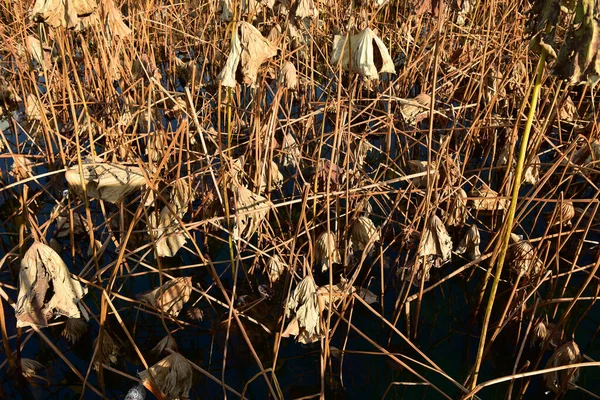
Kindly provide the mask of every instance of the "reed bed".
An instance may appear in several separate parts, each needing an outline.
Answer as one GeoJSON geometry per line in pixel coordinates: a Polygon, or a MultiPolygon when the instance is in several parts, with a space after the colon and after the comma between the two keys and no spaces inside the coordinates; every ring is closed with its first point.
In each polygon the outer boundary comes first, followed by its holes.
{"type": "Polygon", "coordinates": [[[160,399],[191,398],[599,398],[598,306],[600,254],[600,142],[596,90],[599,26],[584,15],[598,15],[598,2],[584,0],[544,15],[544,2],[495,0],[427,1],[218,0],[196,1],[66,0],[51,2],[5,2],[0,5],[0,319],[0,397],[140,399],[146,394],[160,399]],[[578,69],[582,59],[559,51],[577,43],[593,61],[578,69]]]}

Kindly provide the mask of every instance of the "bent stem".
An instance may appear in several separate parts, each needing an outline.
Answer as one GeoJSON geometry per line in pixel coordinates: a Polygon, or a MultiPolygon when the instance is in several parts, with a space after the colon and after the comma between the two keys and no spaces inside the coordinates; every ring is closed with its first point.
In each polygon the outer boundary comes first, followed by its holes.
{"type": "Polygon", "coordinates": [[[521,141],[513,185],[510,206],[506,221],[502,245],[497,264],[493,283],[487,305],[479,343],[474,371],[472,377],[470,388],[472,391],[476,386],[479,372],[482,360],[491,313],[499,282],[502,272],[515,216],[517,200],[520,186],[529,138],[534,116],[536,111],[541,85],[541,80],[547,54],[546,50],[543,49],[536,69],[536,74],[529,112],[521,141]]]}

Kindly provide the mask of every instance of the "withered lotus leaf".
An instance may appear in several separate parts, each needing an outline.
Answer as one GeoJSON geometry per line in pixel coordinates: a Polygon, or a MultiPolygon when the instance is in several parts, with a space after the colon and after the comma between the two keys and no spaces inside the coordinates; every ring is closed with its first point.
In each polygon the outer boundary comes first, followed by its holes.
{"type": "Polygon", "coordinates": [[[66,265],[59,255],[50,247],[40,242],[34,242],[22,258],[19,276],[19,291],[16,309],[17,327],[23,327],[31,324],[46,326],[49,319],[54,315],[62,315],[72,318],[80,318],[83,312],[86,317],[85,309],[78,303],[87,291],[80,282],[72,278],[66,265]]]}
{"type": "Polygon", "coordinates": [[[185,303],[189,301],[192,290],[192,277],[183,277],[171,280],[161,286],[146,294],[142,295],[142,299],[155,307],[160,309],[173,317],[177,317],[181,311],[185,303]]]}
{"type": "Polygon", "coordinates": [[[123,165],[115,163],[102,163],[86,162],[82,165],[83,175],[80,175],[78,166],[76,165],[68,169],[64,175],[71,189],[79,195],[83,195],[83,187],[85,186],[86,192],[89,197],[105,200],[111,203],[116,203],[125,196],[130,193],[143,186],[146,182],[141,170],[139,167],[123,165]]]}

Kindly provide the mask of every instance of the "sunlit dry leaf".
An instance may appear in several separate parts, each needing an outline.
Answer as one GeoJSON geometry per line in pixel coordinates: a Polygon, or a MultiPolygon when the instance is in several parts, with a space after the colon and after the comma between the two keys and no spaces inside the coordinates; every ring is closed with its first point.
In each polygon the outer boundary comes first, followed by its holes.
{"type": "Polygon", "coordinates": [[[571,221],[575,216],[575,209],[572,201],[566,200],[554,204],[554,211],[546,214],[545,215],[546,220],[550,228],[554,227],[558,225],[569,226],[571,225],[571,221]]]}
{"type": "Polygon", "coordinates": [[[157,218],[155,213],[150,214],[149,228],[151,229],[156,240],[156,252],[159,257],[174,257],[177,252],[184,246],[188,238],[186,233],[179,224],[172,210],[175,210],[175,206],[171,204],[168,206],[164,206],[157,218]]]}
{"type": "Polygon", "coordinates": [[[88,224],[85,215],[78,213],[73,213],[72,228],[69,216],[69,214],[65,209],[56,219],[56,236],[60,238],[61,237],[69,237],[72,230],[74,235],[84,234],[88,232],[88,224]]]}
{"type": "Polygon", "coordinates": [[[308,275],[298,284],[286,305],[286,318],[295,317],[289,323],[286,333],[295,336],[300,343],[307,344],[318,341],[321,337],[322,331],[320,324],[320,311],[318,301],[317,287],[312,276],[308,275]]]}
{"type": "Polygon", "coordinates": [[[380,235],[379,231],[375,226],[371,219],[362,215],[352,226],[351,237],[354,248],[360,251],[366,250],[371,251],[374,243],[380,240],[380,235]]]}
{"type": "Polygon", "coordinates": [[[234,186],[235,200],[235,210],[236,214],[235,218],[234,237],[238,239],[242,234],[245,239],[249,239],[258,229],[266,217],[273,204],[270,200],[258,194],[254,193],[244,186],[239,184],[234,186]]]}
{"type": "Polygon", "coordinates": [[[446,220],[446,225],[450,227],[461,227],[465,224],[467,216],[467,194],[462,188],[458,188],[457,192],[452,199],[449,209],[445,216],[446,220]]]}
{"type": "Polygon", "coordinates": [[[435,266],[440,266],[450,261],[452,252],[452,241],[441,219],[434,214],[429,220],[428,226],[425,227],[418,252],[419,256],[420,257],[426,260],[433,258],[437,259],[441,262],[435,266]]]}
{"type": "Polygon", "coordinates": [[[315,260],[317,265],[321,266],[323,272],[335,263],[341,263],[341,256],[338,248],[335,234],[331,232],[325,231],[318,236],[315,243],[315,260]]]}
{"type": "Polygon", "coordinates": [[[152,348],[151,353],[158,355],[162,354],[168,349],[175,351],[177,350],[177,344],[175,340],[172,336],[168,334],[164,338],[160,340],[154,348],[152,348]]]}
{"type": "Polygon", "coordinates": [[[283,142],[281,146],[282,156],[282,165],[285,167],[289,167],[296,168],[298,167],[301,154],[300,148],[293,135],[289,133],[285,133],[283,137],[283,142]]]}
{"type": "Polygon", "coordinates": [[[104,24],[104,29],[107,36],[111,38],[115,37],[123,38],[131,35],[132,31],[124,22],[122,13],[114,3],[113,0],[102,0],[101,5],[103,9],[105,17],[104,24]]]}
{"type": "Polygon", "coordinates": [[[219,75],[218,79],[223,86],[235,87],[236,83],[236,77],[239,72],[243,78],[242,83],[249,85],[253,87],[256,85],[258,70],[263,63],[277,54],[277,48],[270,43],[256,28],[247,22],[242,21],[237,23],[236,29],[233,36],[232,45],[226,64],[224,68],[219,75]]]}
{"type": "Polygon", "coordinates": [[[146,182],[140,168],[133,166],[129,166],[113,163],[102,163],[86,162],[82,165],[83,173],[83,177],[79,173],[79,167],[76,165],[68,169],[64,175],[71,189],[79,195],[83,195],[83,187],[85,186],[87,194],[90,197],[104,200],[112,203],[116,203],[128,194],[143,186],[146,182]]]}
{"type": "Polygon", "coordinates": [[[81,19],[95,12],[97,7],[96,0],[36,0],[31,13],[33,21],[38,22],[44,22],[53,27],[57,27],[62,26],[66,28],[80,28],[83,23],[81,19]]]}
{"type": "Polygon", "coordinates": [[[148,370],[143,371],[138,374],[140,377],[144,386],[156,395],[170,399],[188,398],[192,384],[193,372],[191,364],[185,357],[178,353],[174,353],[164,358],[154,365],[148,370]],[[153,387],[153,381],[157,386],[153,387]]]}
{"type": "Polygon", "coordinates": [[[322,286],[317,289],[317,293],[319,306],[319,309],[322,310],[329,308],[330,304],[336,305],[356,292],[355,288],[349,284],[347,280],[343,279],[338,284],[332,285],[326,285],[322,286]]]}
{"type": "Polygon", "coordinates": [[[431,97],[425,93],[421,93],[415,97],[411,99],[405,99],[402,103],[399,109],[404,119],[409,126],[414,126],[420,122],[428,116],[430,112],[431,97]]]}
{"type": "Polygon", "coordinates": [[[296,90],[298,83],[297,72],[295,67],[293,63],[286,61],[281,68],[279,72],[278,83],[281,87],[291,90],[296,90]]]}
{"type": "Polygon", "coordinates": [[[45,108],[43,104],[40,99],[36,96],[31,93],[27,95],[26,104],[26,115],[29,120],[36,121],[42,121],[42,114],[46,114],[45,108]]]}
{"type": "Polygon", "coordinates": [[[266,191],[269,186],[269,179],[270,181],[271,189],[278,189],[282,187],[283,181],[283,176],[275,162],[271,161],[267,163],[270,167],[267,172],[265,167],[262,169],[261,180],[261,185],[259,189],[261,193],[266,191]]]}
{"type": "Polygon", "coordinates": [[[165,313],[175,318],[179,315],[184,305],[189,300],[192,290],[192,277],[183,277],[170,280],[161,286],[148,293],[141,296],[142,300],[147,302],[151,305],[160,309],[165,313]]]}
{"type": "Polygon", "coordinates": [[[189,205],[195,200],[194,190],[189,179],[184,177],[185,178],[180,178],[174,182],[173,187],[171,194],[171,201],[175,207],[177,213],[180,218],[183,218],[188,209],[189,205]]]}
{"type": "Polygon", "coordinates": [[[270,257],[266,265],[265,270],[269,279],[272,284],[279,280],[280,276],[285,272],[286,266],[284,262],[278,254],[276,254],[270,257]]]}
{"type": "Polygon", "coordinates": [[[319,15],[319,11],[315,5],[314,0],[298,0],[295,12],[295,17],[300,19],[304,18],[311,19],[317,18],[319,15]]]}
{"type": "Polygon", "coordinates": [[[474,223],[467,231],[456,249],[456,253],[460,254],[464,254],[467,259],[472,261],[478,259],[481,255],[479,247],[480,243],[480,235],[477,227],[474,223]]]}
{"type": "MultiPolygon", "coordinates": [[[[571,369],[566,369],[545,373],[543,377],[546,387],[556,393],[560,393],[570,389],[574,389],[574,385],[577,381],[579,374],[579,370],[576,368],[575,370],[571,369]]],[[[573,340],[562,345],[555,351],[546,364],[546,368],[550,368],[567,365],[577,364],[582,361],[582,355],[577,344],[573,340]]]]}
{"type": "Polygon", "coordinates": [[[19,279],[19,293],[15,312],[17,319],[17,327],[23,327],[31,324],[46,326],[49,319],[54,315],[62,315],[72,318],[80,318],[82,310],[87,315],[79,302],[87,291],[78,281],[72,278],[66,265],[58,254],[50,247],[40,242],[34,242],[22,258],[19,279]]]}
{"type": "Polygon", "coordinates": [[[410,4],[413,12],[418,16],[428,13],[434,16],[438,16],[446,10],[447,5],[445,0],[412,0],[410,4]]]}
{"type": "Polygon", "coordinates": [[[509,264],[514,274],[526,277],[538,276],[544,269],[544,264],[539,258],[536,249],[526,240],[521,240],[510,247],[510,255],[509,264]]]}
{"type": "Polygon", "coordinates": [[[21,156],[15,155],[13,159],[13,163],[10,170],[9,174],[17,180],[24,180],[33,176],[33,166],[34,162],[29,158],[21,156]]]}
{"type": "Polygon", "coordinates": [[[334,37],[332,54],[331,59],[331,64],[336,66],[339,62],[343,68],[359,74],[367,81],[378,81],[380,73],[390,73],[395,74],[395,67],[390,55],[385,45],[369,27],[356,34],[351,36],[347,40],[346,36],[338,35],[334,37]]]}
{"type": "Polygon", "coordinates": [[[51,67],[50,66],[50,58],[51,48],[48,46],[42,44],[39,39],[32,35],[28,35],[24,45],[20,44],[16,45],[18,56],[25,61],[28,56],[34,61],[41,66],[43,65],[47,68],[51,67]]]}
{"type": "Polygon", "coordinates": [[[484,183],[482,183],[481,187],[475,187],[471,190],[470,197],[478,197],[470,201],[473,208],[479,211],[489,211],[504,210],[508,208],[509,204],[509,199],[498,199],[498,193],[492,189],[484,183]]]}

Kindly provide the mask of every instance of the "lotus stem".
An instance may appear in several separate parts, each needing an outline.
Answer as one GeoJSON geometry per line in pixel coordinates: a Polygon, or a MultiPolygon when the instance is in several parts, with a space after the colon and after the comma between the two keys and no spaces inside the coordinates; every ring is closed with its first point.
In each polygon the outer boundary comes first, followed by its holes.
{"type": "Polygon", "coordinates": [[[474,370],[472,377],[470,388],[472,391],[476,386],[479,372],[483,356],[488,328],[492,310],[505,260],[515,215],[517,202],[524,166],[529,139],[534,117],[536,110],[541,87],[541,82],[547,54],[546,50],[542,50],[541,55],[536,70],[536,76],[531,99],[531,103],[520,146],[513,184],[510,207],[508,212],[501,249],[499,255],[494,278],[484,317],[474,370]]]}

